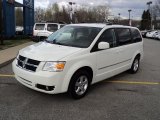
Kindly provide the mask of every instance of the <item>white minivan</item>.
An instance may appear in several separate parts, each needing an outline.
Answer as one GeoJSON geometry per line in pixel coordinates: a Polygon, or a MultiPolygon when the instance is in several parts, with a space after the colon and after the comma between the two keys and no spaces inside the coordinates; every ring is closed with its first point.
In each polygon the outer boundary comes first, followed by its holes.
{"type": "Polygon", "coordinates": [[[46,38],[51,35],[51,34],[64,26],[66,24],[52,23],[35,23],[34,27],[33,28],[33,39],[34,39],[38,41],[40,41],[46,38]]]}
{"type": "Polygon", "coordinates": [[[132,73],[136,73],[139,68],[140,61],[143,57],[143,42],[142,37],[139,30],[136,28],[128,26],[113,25],[99,24],[72,24],[68,25],[57,31],[50,36],[44,41],[27,47],[19,51],[18,55],[12,64],[16,79],[22,84],[30,88],[44,93],[53,94],[68,92],[73,98],[77,99],[81,98],[85,96],[91,84],[93,84],[111,77],[128,70],[132,73]]]}

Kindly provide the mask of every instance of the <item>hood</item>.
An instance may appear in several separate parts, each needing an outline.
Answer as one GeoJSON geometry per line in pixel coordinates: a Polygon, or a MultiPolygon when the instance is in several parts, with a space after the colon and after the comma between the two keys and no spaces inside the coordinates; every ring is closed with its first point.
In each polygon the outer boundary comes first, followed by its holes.
{"type": "Polygon", "coordinates": [[[64,46],[53,44],[52,44],[45,42],[41,42],[36,44],[35,44],[27,47],[21,50],[20,50],[19,54],[25,57],[36,60],[41,61],[57,61],[74,53],[77,52],[83,48],[78,48],[74,47],[64,46]]]}

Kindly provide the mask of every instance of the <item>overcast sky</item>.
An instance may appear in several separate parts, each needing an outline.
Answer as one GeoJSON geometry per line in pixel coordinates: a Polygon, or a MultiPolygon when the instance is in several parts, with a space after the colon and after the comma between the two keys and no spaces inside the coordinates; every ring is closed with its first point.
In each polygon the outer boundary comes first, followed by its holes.
{"type": "MultiPolygon", "coordinates": [[[[35,7],[39,7],[46,8],[50,3],[61,2],[65,1],[70,2],[68,1],[75,2],[77,4],[85,4],[89,6],[90,5],[105,5],[109,4],[111,8],[111,14],[117,16],[118,16],[118,13],[121,13],[121,17],[126,18],[128,18],[128,10],[131,9],[132,9],[131,16],[134,19],[140,19],[143,11],[145,9],[147,9],[147,5],[145,4],[150,0],[35,0],[35,7]]],[[[15,0],[17,1],[21,1],[21,2],[24,0],[15,0]]],[[[156,0],[152,0],[154,4],[154,2],[156,0]]]]}

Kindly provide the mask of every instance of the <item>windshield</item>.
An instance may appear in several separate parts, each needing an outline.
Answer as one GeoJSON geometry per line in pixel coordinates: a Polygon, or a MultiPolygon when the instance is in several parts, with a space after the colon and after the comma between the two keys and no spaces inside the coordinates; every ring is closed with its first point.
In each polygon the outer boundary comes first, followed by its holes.
{"type": "Polygon", "coordinates": [[[77,26],[66,26],[62,28],[54,33],[50,36],[48,38],[46,41],[50,43],[62,45],[67,46],[75,47],[86,48],[90,46],[90,45],[101,30],[102,28],[91,27],[77,26]]]}

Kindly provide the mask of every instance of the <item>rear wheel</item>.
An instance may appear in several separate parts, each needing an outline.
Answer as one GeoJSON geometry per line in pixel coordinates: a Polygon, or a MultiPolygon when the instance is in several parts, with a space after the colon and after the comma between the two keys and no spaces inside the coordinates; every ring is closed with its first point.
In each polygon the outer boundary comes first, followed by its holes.
{"type": "Polygon", "coordinates": [[[73,76],[70,83],[69,87],[68,92],[71,96],[71,97],[75,99],[79,99],[85,96],[88,91],[90,84],[91,78],[89,74],[86,70],[80,70],[76,72],[73,76]]]}
{"type": "Polygon", "coordinates": [[[140,57],[137,56],[134,60],[132,64],[132,66],[130,70],[131,73],[134,74],[138,72],[140,63],[140,57]]]}

